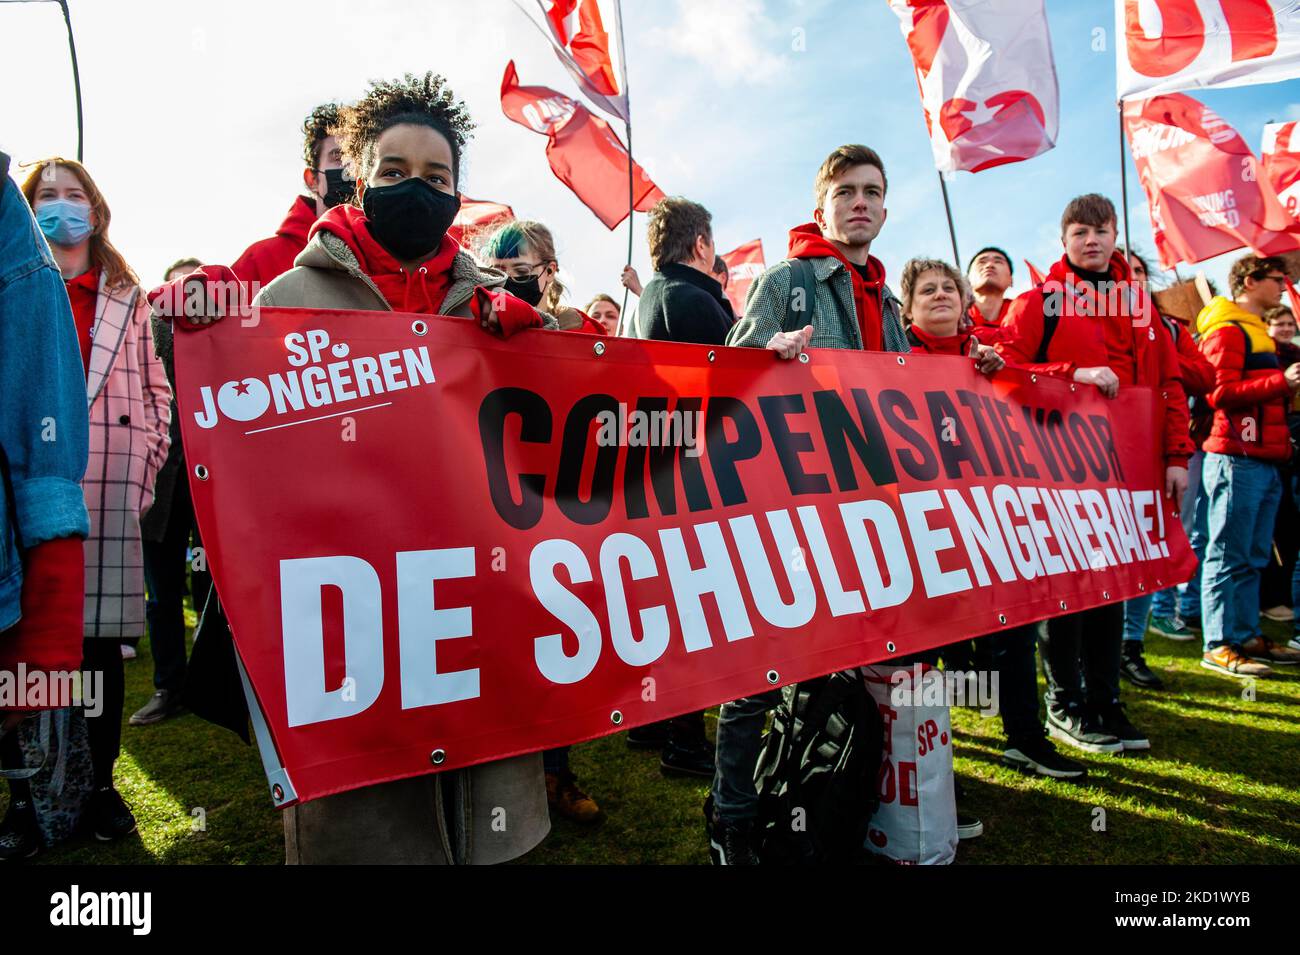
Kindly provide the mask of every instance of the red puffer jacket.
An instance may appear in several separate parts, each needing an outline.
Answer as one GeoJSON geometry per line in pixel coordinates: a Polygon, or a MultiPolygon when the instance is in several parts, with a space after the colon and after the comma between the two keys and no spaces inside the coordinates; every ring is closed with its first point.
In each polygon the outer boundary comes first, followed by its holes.
{"type": "Polygon", "coordinates": [[[1081,280],[1065,256],[1051,267],[1046,283],[1017,297],[1003,323],[1003,335],[995,346],[1007,362],[1030,371],[1071,379],[1078,368],[1106,366],[1116,373],[1121,387],[1150,386],[1163,403],[1163,434],[1159,437],[1166,465],[1185,467],[1194,447],[1189,436],[1189,414],[1174,343],[1146,293],[1133,280],[1126,258],[1116,251],[1111,258],[1108,275],[1115,286],[1113,294],[1082,294],[1092,289],[1081,280]],[[1044,349],[1046,303],[1058,316],[1054,330],[1044,349]]]}
{"type": "Polygon", "coordinates": [[[1197,326],[1201,336],[1201,350],[1215,370],[1215,384],[1206,397],[1214,412],[1210,435],[1202,445],[1206,452],[1243,456],[1280,463],[1289,460],[1291,453],[1290,435],[1286,420],[1286,407],[1291,391],[1279,364],[1273,343],[1262,320],[1223,297],[1217,297],[1198,315],[1197,326]]]}

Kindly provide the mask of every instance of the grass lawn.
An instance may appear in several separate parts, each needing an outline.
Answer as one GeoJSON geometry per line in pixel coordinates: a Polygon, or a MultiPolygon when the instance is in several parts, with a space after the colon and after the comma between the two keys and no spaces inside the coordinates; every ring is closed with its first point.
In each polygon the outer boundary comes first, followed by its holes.
{"type": "MultiPolygon", "coordinates": [[[[965,786],[966,808],[985,821],[985,836],[961,845],[958,863],[1212,864],[1300,863],[1300,674],[1276,667],[1277,677],[1254,684],[1254,700],[1243,699],[1243,683],[1199,668],[1199,643],[1174,643],[1155,636],[1148,637],[1148,662],[1167,682],[1159,694],[1123,687],[1130,718],[1154,740],[1149,755],[1095,756],[1069,751],[1088,764],[1090,776],[1083,785],[1023,776],[1000,765],[1001,723],[970,710],[954,709],[957,770],[965,786]],[[1104,831],[1097,831],[1098,807],[1104,810],[1104,831]]],[[[138,818],[139,833],[115,845],[83,840],[41,854],[36,860],[49,863],[171,863],[275,864],[284,860],[280,814],[272,807],[257,752],[230,733],[187,714],[148,728],[125,727],[116,783],[138,818]]],[[[556,819],[550,836],[520,862],[544,864],[621,863],[708,863],[701,809],[708,783],[663,778],[656,754],[629,750],[621,733],[574,748],[571,760],[583,786],[604,808],[606,820],[589,829],[556,819]]],[[[152,662],[144,640],[137,660],[127,662],[126,718],[152,693],[152,662]]],[[[1284,641],[1289,629],[1263,620],[1266,632],[1284,641]]]]}

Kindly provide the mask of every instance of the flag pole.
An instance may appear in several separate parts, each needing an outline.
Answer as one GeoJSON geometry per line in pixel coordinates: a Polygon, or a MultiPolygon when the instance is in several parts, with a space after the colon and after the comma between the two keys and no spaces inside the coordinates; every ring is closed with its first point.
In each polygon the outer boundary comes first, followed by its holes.
{"type": "Polygon", "coordinates": [[[937,171],[940,183],[952,246],[955,264],[959,273],[963,271],[958,247],[953,216],[945,180],[942,171],[937,171]]]}
{"type": "Polygon", "coordinates": [[[1119,98],[1117,114],[1119,118],[1119,156],[1121,176],[1121,194],[1123,214],[1124,238],[1124,245],[1126,258],[1132,254],[1132,248],[1129,225],[1129,213],[1127,197],[1127,165],[1125,149],[1125,132],[1123,112],[1123,99],[1119,98]]]}
{"type": "MultiPolygon", "coordinates": [[[[626,60],[621,11],[621,0],[615,0],[613,5],[620,61],[620,68],[623,91],[627,153],[629,210],[628,215],[628,241],[627,266],[631,266],[633,257],[635,205],[634,186],[634,169],[632,131],[630,116],[630,95],[628,86],[626,60]]],[[[626,326],[625,317],[630,289],[625,286],[623,302],[620,312],[616,334],[621,334],[626,326]]]]}

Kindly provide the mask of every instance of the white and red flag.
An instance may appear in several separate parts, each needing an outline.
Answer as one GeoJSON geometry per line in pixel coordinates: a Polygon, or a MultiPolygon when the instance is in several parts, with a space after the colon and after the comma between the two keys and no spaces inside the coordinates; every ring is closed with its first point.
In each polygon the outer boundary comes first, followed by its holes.
{"type": "Polygon", "coordinates": [[[490,201],[473,199],[462,195],[460,210],[447,234],[465,248],[471,248],[478,238],[502,224],[513,220],[515,216],[510,206],[490,201]]]}
{"type": "Polygon", "coordinates": [[[1265,125],[1260,160],[1266,179],[1287,211],[1294,217],[1300,218],[1300,137],[1297,133],[1298,122],[1265,125]]]}
{"type": "Polygon", "coordinates": [[[1120,99],[1190,89],[1234,86],[1274,82],[1300,76],[1300,5],[1293,0],[1115,0],[1117,48],[1117,92],[1120,99]]]}
{"type": "Polygon", "coordinates": [[[1053,147],[1059,126],[1058,87],[1043,0],[890,0],[912,55],[936,166],[941,171],[976,171],[1037,156],[1053,147]]]}
{"type": "Polygon", "coordinates": [[[1162,267],[1168,269],[1178,262],[1194,263],[1244,247],[1266,256],[1300,249],[1300,223],[1288,214],[1270,187],[1261,182],[1260,164],[1240,135],[1214,112],[1186,94],[1171,94],[1124,103],[1124,122],[1134,161],[1149,202],[1155,242],[1162,267]]]}
{"type": "MultiPolygon", "coordinates": [[[[627,218],[629,211],[629,158],[626,148],[606,122],[572,99],[548,87],[520,85],[515,65],[512,60],[506,68],[501,87],[501,107],[508,118],[548,138],[547,157],[554,174],[611,230],[627,218]]],[[[665,196],[638,164],[632,163],[633,203],[638,211],[646,211],[665,196]]]]}
{"type": "Polygon", "coordinates": [[[550,40],[557,56],[593,104],[608,114],[626,122],[629,118],[626,75],[622,51],[619,0],[533,0],[525,6],[525,0],[516,0],[516,4],[550,40]],[[528,11],[534,4],[541,17],[535,17],[528,11]]]}
{"type": "Polygon", "coordinates": [[[728,284],[726,293],[732,304],[734,313],[738,318],[743,314],[748,292],[754,281],[765,270],[765,260],[761,239],[754,239],[721,256],[728,268],[728,284]]]}

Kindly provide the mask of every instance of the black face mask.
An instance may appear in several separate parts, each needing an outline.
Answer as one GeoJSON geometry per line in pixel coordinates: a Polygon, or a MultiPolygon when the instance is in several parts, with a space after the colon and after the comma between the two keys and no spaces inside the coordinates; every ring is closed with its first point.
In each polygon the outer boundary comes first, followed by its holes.
{"type": "Polygon", "coordinates": [[[394,185],[366,188],[362,198],[362,207],[374,238],[398,259],[406,261],[422,260],[437,248],[458,214],[460,207],[459,196],[440,192],[422,178],[408,178],[394,185]]]}
{"type": "Polygon", "coordinates": [[[540,286],[540,276],[535,276],[527,279],[518,279],[507,277],[505,285],[506,291],[530,305],[536,307],[544,296],[540,286]]]}
{"type": "Polygon", "coordinates": [[[326,208],[332,208],[350,201],[355,192],[355,179],[346,177],[343,168],[336,168],[317,171],[325,176],[327,188],[325,194],[321,199],[326,208]]]}

